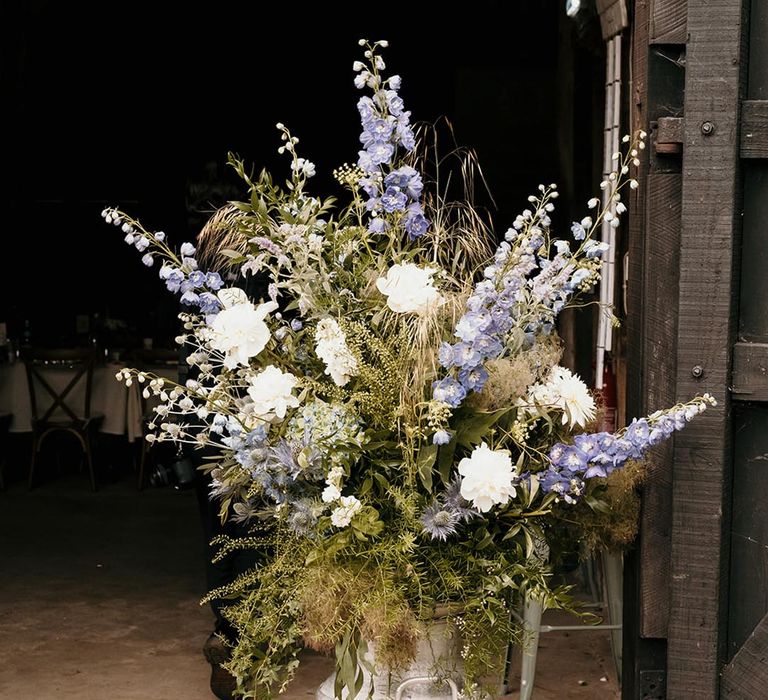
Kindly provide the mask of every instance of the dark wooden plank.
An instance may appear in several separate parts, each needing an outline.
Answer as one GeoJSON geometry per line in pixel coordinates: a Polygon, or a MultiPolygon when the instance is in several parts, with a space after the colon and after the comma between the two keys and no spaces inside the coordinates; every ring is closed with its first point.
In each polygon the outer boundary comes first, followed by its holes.
{"type": "Polygon", "coordinates": [[[768,500],[768,406],[757,404],[735,404],[733,410],[734,435],[733,506],[731,525],[731,552],[730,561],[727,660],[735,655],[768,611],[768,519],[765,512],[765,504],[768,500]]]}
{"type": "Polygon", "coordinates": [[[734,345],[732,387],[733,399],[748,401],[768,401],[768,344],[762,343],[739,342],[734,345]]]}
{"type": "Polygon", "coordinates": [[[686,23],[687,17],[687,0],[653,0],[652,7],[649,44],[686,44],[687,27],[686,23]]]}
{"type": "Polygon", "coordinates": [[[750,7],[749,68],[749,80],[746,98],[750,100],[763,100],[768,99],[768,33],[766,29],[768,25],[768,0],[752,0],[750,7]]]}
{"type": "MultiPolygon", "coordinates": [[[[644,271],[643,369],[645,413],[676,403],[677,301],[678,295],[682,176],[678,173],[651,172],[648,177],[648,195],[646,249],[644,271]]],[[[640,540],[641,567],[639,572],[641,605],[641,635],[645,637],[666,637],[669,614],[669,590],[672,508],[672,444],[668,442],[654,448],[648,458],[648,477],[643,486],[642,521],[643,536],[640,540]]]]}
{"type": "Polygon", "coordinates": [[[768,100],[745,100],[742,105],[741,131],[740,154],[742,158],[768,158],[768,100]]]}
{"type": "Polygon", "coordinates": [[[722,683],[722,698],[729,700],[757,700],[765,697],[768,686],[768,615],[761,620],[748,640],[741,648],[730,664],[724,669],[722,683]]]}
{"type": "Polygon", "coordinates": [[[734,249],[738,242],[739,211],[738,111],[745,84],[744,39],[745,11],[742,0],[688,0],[688,34],[685,95],[685,139],[683,161],[683,195],[677,367],[677,390],[680,400],[708,390],[721,402],[679,433],[675,443],[670,621],[668,632],[667,697],[715,700],[719,694],[719,668],[725,653],[725,614],[727,599],[728,538],[724,536],[730,505],[730,354],[735,334],[734,249]],[[706,121],[714,125],[714,130],[700,128],[706,121]],[[703,367],[703,376],[692,372],[695,366],[703,367]]]}
{"type": "MultiPolygon", "coordinates": [[[[650,242],[646,219],[648,192],[649,148],[642,152],[639,173],[640,186],[628,193],[630,216],[626,230],[628,234],[627,315],[625,326],[627,366],[627,412],[630,417],[645,414],[648,410],[643,382],[645,347],[644,329],[645,301],[643,276],[646,266],[645,246],[650,242]]],[[[662,638],[649,638],[642,634],[641,621],[645,616],[643,610],[644,600],[640,592],[640,575],[650,564],[640,555],[651,556],[649,547],[643,545],[645,534],[653,525],[647,516],[643,514],[640,527],[638,546],[625,556],[625,570],[623,636],[622,697],[626,700],[634,700],[642,696],[644,675],[651,671],[664,671],[666,667],[666,641],[662,638]]],[[[658,116],[658,99],[649,100],[649,48],[648,41],[650,0],[637,0],[633,3],[630,110],[631,131],[642,129],[651,134],[650,121],[658,116]]],[[[657,599],[650,605],[655,609],[658,605],[657,599]]],[[[648,484],[646,491],[656,486],[648,484]]]]}

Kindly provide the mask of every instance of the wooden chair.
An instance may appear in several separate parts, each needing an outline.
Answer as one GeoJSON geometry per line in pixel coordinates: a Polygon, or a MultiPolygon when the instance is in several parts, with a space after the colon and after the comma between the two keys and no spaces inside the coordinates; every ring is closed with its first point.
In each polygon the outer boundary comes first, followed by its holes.
{"type": "Polygon", "coordinates": [[[7,440],[9,429],[13,416],[13,414],[7,413],[0,413],[0,490],[4,490],[5,486],[4,481],[4,470],[6,463],[6,455],[8,447],[7,440]]]}
{"type": "Polygon", "coordinates": [[[33,488],[36,463],[43,442],[51,433],[66,432],[74,436],[81,445],[88,468],[92,491],[96,490],[97,486],[93,459],[92,440],[95,432],[103,419],[103,415],[91,415],[91,398],[95,353],[90,349],[74,349],[70,350],[34,350],[26,353],[25,360],[32,419],[32,451],[29,474],[29,488],[33,488]],[[52,387],[51,373],[57,371],[75,372],[62,391],[52,387]],[[43,412],[40,408],[45,405],[40,399],[44,396],[52,401],[43,412]],[[74,392],[84,384],[84,393],[79,397],[74,392]]]}

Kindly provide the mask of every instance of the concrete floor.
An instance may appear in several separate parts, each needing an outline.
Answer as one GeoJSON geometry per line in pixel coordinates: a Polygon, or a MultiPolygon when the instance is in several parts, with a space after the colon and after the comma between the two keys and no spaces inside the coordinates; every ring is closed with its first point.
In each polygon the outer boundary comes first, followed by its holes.
{"type": "MultiPolygon", "coordinates": [[[[0,578],[0,700],[212,700],[208,687],[209,669],[200,650],[212,626],[212,613],[197,603],[205,590],[201,530],[194,493],[151,488],[137,493],[130,475],[91,494],[84,474],[50,476],[31,492],[16,478],[0,496],[0,551],[3,563],[0,578]]],[[[619,697],[611,668],[607,633],[587,632],[568,635],[559,632],[541,636],[535,700],[612,700],[619,697]]],[[[329,670],[329,660],[308,654],[296,681],[283,697],[290,700],[310,698],[329,670]]]]}

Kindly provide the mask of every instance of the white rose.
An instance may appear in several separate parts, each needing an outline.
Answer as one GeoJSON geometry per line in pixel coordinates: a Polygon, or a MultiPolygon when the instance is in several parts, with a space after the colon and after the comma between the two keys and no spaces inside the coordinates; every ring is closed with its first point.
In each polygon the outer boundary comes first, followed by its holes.
{"type": "Polygon", "coordinates": [[[333,502],[337,500],[341,497],[341,493],[339,489],[336,485],[330,484],[322,491],[321,498],[324,503],[329,503],[333,502]]]}
{"type": "Polygon", "coordinates": [[[379,278],[376,283],[377,289],[387,297],[387,304],[390,309],[398,313],[405,313],[414,312],[423,315],[433,304],[441,304],[443,300],[438,291],[433,285],[432,277],[438,270],[434,268],[422,268],[412,263],[394,264],[388,271],[386,277],[379,278]]]}
{"type": "Polygon", "coordinates": [[[485,442],[475,448],[470,456],[461,460],[458,467],[459,473],[464,477],[461,484],[460,494],[465,500],[469,501],[482,512],[487,512],[496,504],[503,505],[516,496],[516,491],[514,483],[516,477],[509,452],[491,450],[485,442]]]}
{"type": "Polygon", "coordinates": [[[340,498],[340,504],[331,514],[331,521],[334,526],[340,528],[347,527],[356,513],[361,510],[362,505],[356,497],[352,496],[346,496],[340,498]]]}
{"type": "Polygon", "coordinates": [[[294,408],[299,406],[299,400],[291,394],[297,383],[297,379],[292,373],[285,373],[273,365],[270,365],[250,379],[250,386],[247,391],[253,402],[253,412],[263,418],[268,419],[274,416],[280,419],[284,418],[288,408],[294,408]]]}
{"type": "Polygon", "coordinates": [[[210,325],[210,345],[215,349],[225,353],[224,366],[232,370],[238,365],[247,365],[249,361],[263,350],[270,338],[270,331],[264,320],[267,315],[278,307],[277,303],[271,302],[254,307],[242,290],[236,289],[220,290],[218,296],[224,307],[214,318],[210,325]]]}

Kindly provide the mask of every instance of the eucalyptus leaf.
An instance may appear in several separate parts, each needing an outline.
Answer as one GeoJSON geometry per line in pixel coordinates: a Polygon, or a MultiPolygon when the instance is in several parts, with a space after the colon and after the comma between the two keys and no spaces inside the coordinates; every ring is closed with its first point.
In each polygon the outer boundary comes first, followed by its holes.
{"type": "Polygon", "coordinates": [[[436,459],[438,450],[438,446],[428,443],[419,450],[416,460],[416,468],[420,478],[424,486],[428,492],[432,491],[433,480],[432,475],[432,469],[436,459]]]}

